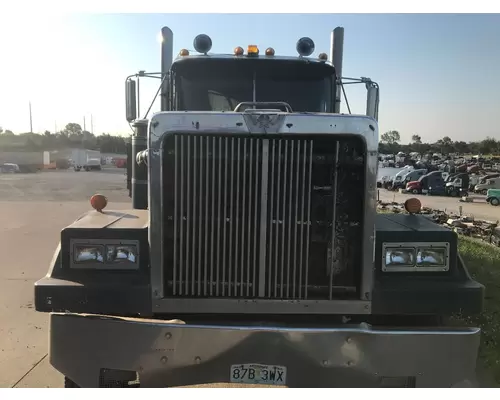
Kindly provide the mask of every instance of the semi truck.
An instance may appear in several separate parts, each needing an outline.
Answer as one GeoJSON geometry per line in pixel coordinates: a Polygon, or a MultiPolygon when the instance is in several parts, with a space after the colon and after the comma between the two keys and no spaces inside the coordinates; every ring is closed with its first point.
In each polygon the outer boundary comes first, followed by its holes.
{"type": "Polygon", "coordinates": [[[71,162],[75,171],[78,172],[83,169],[84,171],[101,170],[101,157],[100,152],[95,150],[79,149],[75,149],[71,151],[71,162]]]}
{"type": "Polygon", "coordinates": [[[422,204],[415,198],[407,200],[405,214],[378,214],[376,210],[376,180],[378,164],[378,85],[369,78],[346,78],[342,73],[343,27],[332,31],[330,54],[316,54],[312,38],[299,38],[296,56],[278,56],[272,47],[238,46],[228,54],[211,54],[212,39],[204,33],[195,37],[192,51],[183,48],[173,59],[173,32],[167,26],[162,29],[161,73],[139,72],[126,78],[126,118],[136,129],[129,148],[131,209],[113,209],[113,199],[98,193],[91,197],[92,209],[64,229],[46,276],[34,284],[36,309],[49,315],[50,364],[65,376],[65,387],[165,387],[212,383],[258,384],[299,387],[473,387],[481,329],[449,321],[449,315],[474,315],[482,311],[484,287],[471,278],[457,248],[457,234],[418,214],[422,204]],[[367,111],[360,115],[339,112],[344,85],[357,81],[367,86],[367,111]],[[149,76],[160,78],[161,112],[140,114],[138,81],[149,76]]]}

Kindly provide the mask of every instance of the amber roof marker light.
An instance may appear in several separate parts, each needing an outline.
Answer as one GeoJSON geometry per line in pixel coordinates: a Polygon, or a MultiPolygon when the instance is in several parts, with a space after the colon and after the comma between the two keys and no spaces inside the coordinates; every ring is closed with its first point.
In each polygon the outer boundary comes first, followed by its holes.
{"type": "Polygon", "coordinates": [[[240,46],[238,46],[234,48],[234,55],[237,56],[242,56],[244,53],[244,49],[240,46]]]}
{"type": "Polygon", "coordinates": [[[107,206],[108,201],[106,197],[107,196],[105,196],[101,194],[94,194],[90,199],[91,206],[97,211],[100,212],[107,206]]]}
{"type": "Polygon", "coordinates": [[[247,55],[250,56],[258,56],[259,54],[259,50],[257,45],[248,45],[247,51],[247,55]]]}
{"type": "Polygon", "coordinates": [[[418,214],[421,210],[422,206],[420,200],[416,198],[409,198],[411,199],[406,200],[404,204],[404,207],[407,212],[411,214],[418,214]]]}
{"type": "Polygon", "coordinates": [[[270,47],[266,49],[265,54],[267,56],[274,56],[275,54],[275,50],[271,47],[270,47]]]}

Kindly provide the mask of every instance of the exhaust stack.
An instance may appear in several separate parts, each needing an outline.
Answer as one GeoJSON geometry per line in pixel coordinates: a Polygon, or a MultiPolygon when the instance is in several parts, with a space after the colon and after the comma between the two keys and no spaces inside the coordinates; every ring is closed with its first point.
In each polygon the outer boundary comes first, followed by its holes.
{"type": "Polygon", "coordinates": [[[344,29],[343,27],[336,27],[331,34],[331,46],[330,59],[335,68],[337,80],[336,85],[335,113],[340,113],[341,96],[342,92],[341,87],[342,68],[343,60],[344,29]]]}
{"type": "MultiPolygon", "coordinates": [[[[163,27],[161,31],[161,68],[162,78],[164,78],[169,72],[173,62],[173,33],[171,29],[167,27],[163,27]]],[[[161,90],[161,111],[168,111],[168,100],[169,96],[168,89],[168,76],[163,82],[161,90]]]]}

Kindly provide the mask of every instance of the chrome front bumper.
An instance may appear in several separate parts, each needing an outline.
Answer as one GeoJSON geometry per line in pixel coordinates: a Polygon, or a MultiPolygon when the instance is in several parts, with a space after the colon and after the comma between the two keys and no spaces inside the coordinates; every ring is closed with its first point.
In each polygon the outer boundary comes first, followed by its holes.
{"type": "Polygon", "coordinates": [[[167,321],[136,319],[91,315],[51,313],[50,318],[50,362],[59,371],[82,387],[99,387],[101,369],[135,371],[139,374],[141,387],[165,387],[230,382],[230,365],[250,363],[285,366],[287,370],[286,387],[372,387],[388,385],[395,381],[411,382],[418,387],[433,387],[474,386],[476,360],[481,330],[474,328],[432,330],[420,329],[376,329],[364,324],[323,328],[234,326],[224,325],[188,325],[180,321],[167,321]]]}

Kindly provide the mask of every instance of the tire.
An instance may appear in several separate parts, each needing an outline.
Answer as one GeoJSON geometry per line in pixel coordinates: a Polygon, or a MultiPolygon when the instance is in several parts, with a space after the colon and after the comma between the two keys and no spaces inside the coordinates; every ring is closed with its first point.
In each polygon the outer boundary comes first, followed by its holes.
{"type": "Polygon", "coordinates": [[[500,200],[497,198],[493,198],[490,200],[490,204],[493,206],[498,206],[500,204],[500,200]]]}
{"type": "Polygon", "coordinates": [[[458,197],[459,195],[459,193],[454,189],[450,191],[449,195],[452,197],[458,197]]]}
{"type": "Polygon", "coordinates": [[[480,193],[483,195],[487,195],[487,189],[484,189],[483,191],[482,189],[480,193]]]}
{"type": "Polygon", "coordinates": [[[80,388],[77,384],[67,377],[64,377],[64,388],[80,388]]]}
{"type": "Polygon", "coordinates": [[[412,194],[416,194],[414,195],[419,194],[419,190],[417,189],[413,189],[412,192],[412,194]]]}

